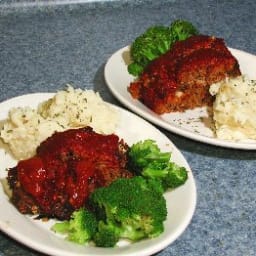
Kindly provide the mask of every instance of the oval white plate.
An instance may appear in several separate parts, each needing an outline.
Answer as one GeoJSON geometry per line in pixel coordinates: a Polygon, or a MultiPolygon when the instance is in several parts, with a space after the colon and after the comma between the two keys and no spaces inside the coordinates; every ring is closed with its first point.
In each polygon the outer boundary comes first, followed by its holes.
{"type": "MultiPolygon", "coordinates": [[[[191,139],[210,144],[224,147],[241,149],[252,150],[256,149],[256,140],[251,140],[235,142],[222,140],[216,138],[212,129],[213,125],[206,108],[199,108],[181,113],[179,112],[160,115],[156,114],[140,102],[132,98],[127,89],[131,81],[135,78],[129,74],[127,70],[127,66],[130,62],[129,46],[126,46],[113,54],[108,60],[105,66],[104,74],[106,83],[113,95],[124,105],[131,110],[153,123],[172,132],[191,139]]],[[[230,48],[230,50],[234,56],[238,59],[242,73],[248,75],[251,79],[256,79],[256,72],[254,67],[256,66],[256,56],[242,51],[230,48]]]]}
{"type": "MultiPolygon", "coordinates": [[[[189,179],[184,185],[173,191],[165,194],[167,200],[168,214],[164,233],[155,239],[148,239],[132,244],[120,242],[116,248],[98,248],[90,246],[82,246],[66,241],[49,230],[55,221],[44,222],[41,220],[36,220],[31,217],[20,214],[16,208],[10,203],[1,183],[0,186],[0,229],[16,240],[34,249],[50,255],[69,256],[79,255],[102,256],[110,255],[143,256],[154,254],[171,244],[185,229],[189,224],[195,210],[196,202],[196,187],[192,172],[188,164],[182,154],[168,138],[148,122],[126,110],[116,107],[121,112],[121,119],[116,131],[117,135],[125,140],[130,145],[135,142],[149,138],[154,139],[162,150],[172,152],[172,160],[178,164],[187,168],[189,172],[189,179]]],[[[51,97],[54,94],[46,93],[33,94],[25,95],[10,99],[0,104],[0,120],[6,119],[9,108],[20,106],[27,106],[36,107],[38,103],[51,97]]],[[[6,178],[6,168],[13,167],[16,163],[14,159],[6,152],[2,145],[0,145],[0,179],[6,178]]]]}

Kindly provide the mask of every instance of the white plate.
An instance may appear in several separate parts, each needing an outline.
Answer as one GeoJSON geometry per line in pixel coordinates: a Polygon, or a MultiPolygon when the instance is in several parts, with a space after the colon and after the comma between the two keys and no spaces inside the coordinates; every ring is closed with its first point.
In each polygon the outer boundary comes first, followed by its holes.
{"type": "MultiPolygon", "coordinates": [[[[210,144],[224,147],[251,150],[256,150],[256,140],[251,140],[235,142],[222,140],[216,138],[212,129],[213,125],[206,108],[199,108],[181,113],[180,112],[160,115],[156,114],[140,102],[137,100],[133,99],[127,89],[131,81],[135,78],[129,74],[127,70],[127,66],[130,62],[129,46],[127,46],[119,50],[112,55],[106,63],[104,72],[105,80],[109,89],[118,100],[128,108],[151,122],[167,130],[188,138],[210,144]]],[[[248,75],[251,79],[256,79],[256,71],[254,67],[256,66],[256,56],[242,51],[230,48],[233,55],[238,59],[242,73],[248,75]]]]}
{"type": "MultiPolygon", "coordinates": [[[[188,164],[180,152],[166,136],[149,123],[137,116],[123,109],[119,108],[121,115],[121,121],[115,133],[125,140],[130,145],[135,142],[149,138],[154,139],[162,150],[172,152],[172,160],[178,164],[187,168],[189,172],[189,179],[184,185],[173,191],[165,194],[167,200],[168,214],[164,233],[155,239],[148,239],[132,244],[120,242],[116,248],[99,248],[87,246],[82,246],[66,241],[61,237],[48,230],[55,221],[44,222],[41,220],[36,220],[28,216],[20,214],[16,208],[10,203],[6,194],[4,192],[3,187],[0,183],[0,229],[13,238],[34,249],[50,255],[71,256],[77,255],[104,256],[111,255],[142,256],[154,254],[171,244],[185,229],[188,225],[193,215],[196,204],[196,187],[192,172],[188,164]]],[[[49,98],[52,94],[39,93],[21,96],[8,100],[0,104],[0,120],[6,119],[8,111],[11,107],[26,106],[36,107],[38,103],[49,98]]],[[[0,145],[0,179],[6,178],[6,168],[13,167],[16,163],[8,153],[3,149],[3,145],[0,145]]]]}

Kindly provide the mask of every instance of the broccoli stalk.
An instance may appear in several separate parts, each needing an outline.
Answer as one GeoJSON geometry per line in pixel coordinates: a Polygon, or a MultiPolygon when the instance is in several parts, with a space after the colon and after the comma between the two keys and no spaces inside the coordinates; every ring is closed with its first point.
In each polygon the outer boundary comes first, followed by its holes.
{"type": "Polygon", "coordinates": [[[135,143],[131,146],[128,152],[128,158],[129,168],[137,174],[149,179],[158,179],[162,184],[164,191],[170,188],[173,189],[184,184],[188,178],[188,174],[186,169],[170,161],[171,153],[167,152],[161,152],[159,148],[153,140],[146,140],[135,143]]]}
{"type": "Polygon", "coordinates": [[[96,215],[99,222],[98,229],[94,237],[94,241],[97,246],[105,247],[114,246],[120,238],[129,239],[133,241],[137,241],[146,238],[152,238],[161,234],[164,230],[163,222],[165,221],[167,215],[166,202],[163,196],[163,192],[159,188],[159,183],[155,182],[149,182],[141,176],[136,176],[129,179],[124,178],[118,179],[110,184],[109,186],[96,189],[90,196],[90,203],[95,212],[96,215]]]}
{"type": "Polygon", "coordinates": [[[73,213],[70,220],[65,221],[56,223],[52,226],[52,230],[58,233],[64,234],[67,235],[67,240],[71,241],[76,243],[83,244],[90,241],[96,232],[97,226],[97,222],[95,216],[89,211],[84,208],[80,208],[79,210],[73,212],[73,213]]]}
{"type": "Polygon", "coordinates": [[[190,22],[183,20],[175,20],[170,26],[166,26],[158,25],[149,27],[146,31],[137,37],[132,43],[130,48],[130,52],[131,62],[127,68],[129,73],[134,76],[139,76],[150,62],[168,51],[176,41],[180,40],[184,40],[193,35],[199,34],[197,30],[190,22]]]}

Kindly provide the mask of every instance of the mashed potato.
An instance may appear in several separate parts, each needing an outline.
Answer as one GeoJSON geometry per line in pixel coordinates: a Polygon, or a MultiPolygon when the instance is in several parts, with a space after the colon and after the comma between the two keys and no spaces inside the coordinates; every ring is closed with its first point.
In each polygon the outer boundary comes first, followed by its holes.
{"type": "Polygon", "coordinates": [[[62,131],[71,128],[76,128],[86,126],[91,126],[97,133],[109,134],[114,132],[118,122],[118,113],[115,109],[105,102],[102,99],[99,94],[91,90],[74,89],[73,87],[69,86],[65,90],[59,91],[50,99],[40,104],[36,110],[29,107],[20,108],[20,107],[11,109],[8,114],[9,115],[0,132],[0,136],[5,143],[7,143],[14,156],[17,160],[28,158],[34,155],[37,147],[40,143],[51,135],[56,131],[62,131]]]}
{"type": "Polygon", "coordinates": [[[213,105],[213,116],[215,124],[216,132],[217,137],[222,139],[231,140],[256,139],[256,80],[251,80],[245,76],[238,76],[240,77],[227,79],[215,84],[210,87],[210,91],[211,95],[215,95],[216,98],[213,105]]]}

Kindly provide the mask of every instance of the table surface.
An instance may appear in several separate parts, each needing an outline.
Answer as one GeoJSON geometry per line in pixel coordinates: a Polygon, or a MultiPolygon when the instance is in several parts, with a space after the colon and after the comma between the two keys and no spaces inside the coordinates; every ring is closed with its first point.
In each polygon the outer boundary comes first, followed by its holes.
{"type": "MultiPolygon", "coordinates": [[[[180,18],[189,20],[197,26],[201,33],[213,35],[224,38],[228,46],[256,54],[256,0],[211,1],[199,0],[192,1],[188,0],[150,1],[137,0],[105,1],[71,1],[67,0],[51,1],[19,1],[1,0],[0,5],[0,102],[18,95],[35,92],[54,92],[62,88],[68,83],[72,83],[75,87],[92,88],[100,93],[103,99],[117,105],[121,105],[111,94],[106,85],[104,79],[103,72],[106,61],[116,50],[131,43],[133,39],[151,25],[160,24],[166,25],[176,19],[180,18]]],[[[158,256],[175,255],[193,256],[208,255],[252,256],[256,254],[256,203],[255,199],[256,191],[256,151],[235,150],[217,147],[190,140],[161,129],[175,144],[184,155],[192,169],[196,181],[198,198],[195,214],[190,224],[182,235],[169,246],[157,254],[158,256]]],[[[3,233],[0,233],[0,256],[23,255],[32,256],[41,254],[22,245],[3,233]]]]}

